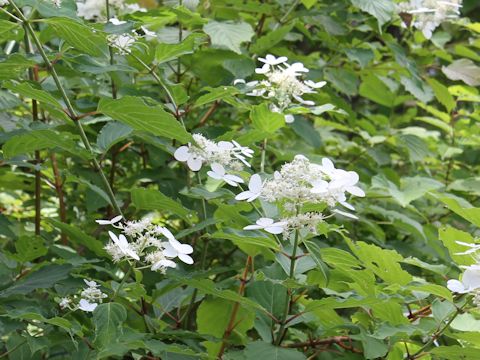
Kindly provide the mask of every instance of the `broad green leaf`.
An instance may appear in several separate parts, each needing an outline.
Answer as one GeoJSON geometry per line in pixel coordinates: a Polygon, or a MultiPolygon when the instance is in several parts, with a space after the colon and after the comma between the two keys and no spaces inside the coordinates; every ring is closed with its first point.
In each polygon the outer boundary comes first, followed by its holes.
{"type": "Polygon", "coordinates": [[[349,96],[353,96],[357,94],[358,90],[359,80],[355,73],[351,70],[340,68],[327,68],[324,72],[326,80],[333,84],[333,86],[343,93],[349,96]]]}
{"type": "Polygon", "coordinates": [[[403,310],[401,305],[393,300],[388,300],[377,304],[371,305],[371,308],[373,312],[373,316],[380,319],[384,322],[387,322],[394,326],[396,325],[409,324],[409,321],[406,316],[403,315],[403,310]]]}
{"type": "MultiPolygon", "coordinates": [[[[283,314],[285,307],[285,303],[287,291],[286,287],[280,284],[274,283],[270,281],[256,281],[248,286],[247,290],[248,298],[249,298],[257,302],[271,314],[280,319],[283,314]]],[[[268,317],[268,321],[272,323],[272,318],[268,317]]]]}
{"type": "Polygon", "coordinates": [[[15,310],[8,311],[5,315],[12,319],[33,320],[42,322],[53,325],[58,326],[66,330],[72,329],[72,323],[68,320],[64,318],[59,317],[47,318],[38,313],[30,312],[23,312],[25,311],[15,309],[15,310]]]}
{"type": "Polygon", "coordinates": [[[444,106],[448,113],[449,113],[456,107],[456,103],[453,97],[448,90],[448,88],[433,78],[428,78],[427,81],[432,88],[434,92],[436,99],[444,106]]]}
{"type": "Polygon", "coordinates": [[[230,86],[220,86],[222,87],[213,88],[209,87],[202,89],[208,91],[208,93],[199,97],[195,102],[194,107],[198,107],[215,101],[233,99],[233,95],[238,94],[238,90],[234,87],[230,86]]]}
{"type": "Polygon", "coordinates": [[[87,151],[77,146],[75,141],[77,137],[67,133],[58,133],[52,130],[46,129],[40,130],[33,130],[11,137],[3,146],[3,153],[6,158],[10,158],[22,154],[30,153],[37,150],[49,149],[58,147],[59,148],[86,159],[90,157],[87,151]]]}
{"type": "Polygon", "coordinates": [[[78,50],[93,56],[105,56],[108,54],[106,38],[100,31],[94,31],[89,27],[75,20],[63,17],[53,17],[55,18],[44,19],[43,21],[53,28],[56,33],[71,46],[78,50]]]}
{"type": "Polygon", "coordinates": [[[393,1],[389,0],[351,0],[352,4],[357,7],[373,16],[377,19],[380,27],[385,23],[391,19],[395,9],[395,5],[393,1]]]}
{"type": "Polygon", "coordinates": [[[321,272],[324,277],[326,285],[327,283],[328,285],[329,277],[329,269],[327,265],[325,263],[322,258],[322,255],[320,247],[314,242],[311,240],[305,240],[303,242],[308,251],[309,254],[317,265],[317,269],[321,272]]]}
{"type": "Polygon", "coordinates": [[[71,241],[79,246],[84,246],[90,250],[98,256],[105,257],[106,253],[104,249],[104,244],[100,241],[89,235],[80,229],[73,225],[64,223],[54,219],[47,220],[54,226],[59,229],[67,235],[71,241]]]}
{"type": "Polygon", "coordinates": [[[60,103],[50,94],[46,91],[38,88],[34,88],[34,83],[24,82],[20,83],[16,82],[10,82],[5,84],[4,83],[4,87],[27,98],[31,98],[46,104],[52,105],[52,106],[61,110],[63,109],[60,103]]]}
{"type": "Polygon", "coordinates": [[[434,355],[438,356],[442,359],[451,360],[478,360],[478,348],[470,347],[462,347],[458,345],[450,345],[448,346],[441,346],[433,348],[430,352],[434,355]]]}
{"type": "Polygon", "coordinates": [[[134,206],[138,209],[149,210],[159,210],[168,211],[173,213],[187,220],[191,221],[195,213],[191,210],[187,209],[180,203],[168,197],[162,193],[158,190],[150,189],[142,189],[138,188],[131,191],[132,202],[134,206]]]}
{"type": "Polygon", "coordinates": [[[24,262],[31,261],[41,256],[45,255],[48,251],[44,244],[43,239],[39,236],[31,236],[23,235],[18,238],[15,242],[16,253],[14,257],[17,261],[24,262]]]}
{"type": "Polygon", "coordinates": [[[220,22],[212,20],[203,27],[204,32],[209,35],[213,46],[215,47],[228,49],[240,54],[241,50],[240,45],[245,42],[249,42],[253,36],[254,32],[250,24],[243,22],[236,23],[232,22],[220,22]]]}
{"type": "Polygon", "coordinates": [[[362,262],[365,267],[371,270],[380,278],[388,283],[402,285],[402,286],[407,284],[412,280],[412,276],[409,273],[402,269],[399,263],[403,260],[402,256],[394,250],[383,249],[375,245],[359,241],[354,243],[349,240],[346,240],[348,245],[351,250],[362,262]]]}
{"type": "Polygon", "coordinates": [[[291,25],[285,25],[262,36],[255,41],[251,47],[251,52],[262,55],[267,51],[283,40],[284,40],[286,35],[293,29],[294,23],[289,24],[291,25]]]}
{"type": "Polygon", "coordinates": [[[424,103],[430,102],[434,98],[434,94],[430,86],[422,81],[413,77],[401,76],[400,81],[407,91],[412,94],[415,98],[424,103]]]}
{"type": "Polygon", "coordinates": [[[473,208],[475,207],[468,208],[464,208],[454,199],[446,197],[440,197],[439,200],[443,202],[449,209],[478,227],[480,227],[480,208],[473,208]]]}
{"type": "Polygon", "coordinates": [[[67,278],[73,266],[67,264],[61,265],[53,264],[49,264],[35,271],[30,272],[29,274],[19,280],[9,287],[1,291],[0,292],[0,297],[6,297],[12,295],[25,295],[37,289],[44,289],[52,287],[60,281],[67,278]]]}
{"type": "Polygon", "coordinates": [[[256,341],[247,345],[243,353],[245,359],[253,359],[286,360],[307,360],[306,356],[301,352],[294,349],[288,349],[274,346],[270,343],[260,341],[256,341]]]}
{"type": "Polygon", "coordinates": [[[253,126],[257,129],[268,134],[272,134],[277,130],[285,125],[285,120],[284,115],[271,111],[266,103],[261,104],[253,107],[250,113],[250,118],[251,116],[253,126]]]}
{"type": "Polygon", "coordinates": [[[117,100],[103,98],[98,105],[98,111],[135,129],[141,131],[145,131],[153,135],[162,136],[172,139],[176,139],[184,143],[191,141],[191,136],[173,116],[162,109],[161,105],[153,106],[146,105],[142,98],[138,97],[127,96],[117,100]]]}
{"type": "Polygon", "coordinates": [[[384,83],[374,75],[370,75],[364,78],[363,78],[359,88],[359,94],[364,97],[369,99],[381,105],[388,107],[393,107],[396,97],[384,83]]]}
{"type": "Polygon", "coordinates": [[[0,42],[3,42],[9,40],[19,40],[23,38],[24,34],[24,29],[19,25],[21,24],[5,20],[0,20],[0,42]]]}
{"type": "Polygon", "coordinates": [[[451,80],[460,80],[467,84],[471,86],[480,86],[480,67],[475,64],[472,60],[468,59],[460,59],[456,60],[451,64],[447,66],[442,66],[442,71],[445,76],[451,80]]]}
{"type": "Polygon", "coordinates": [[[95,326],[95,335],[94,344],[101,349],[106,347],[113,343],[118,342],[118,338],[123,332],[123,324],[127,318],[127,312],[123,305],[111,302],[109,303],[101,304],[96,307],[93,313],[93,322],[95,326]]]}
{"type": "Polygon", "coordinates": [[[132,132],[132,128],[129,126],[119,122],[108,122],[101,130],[97,138],[97,146],[104,152],[108,151],[112,146],[128,137],[132,132]]]}
{"type": "Polygon", "coordinates": [[[442,242],[444,246],[448,249],[450,256],[456,264],[461,265],[472,265],[476,263],[475,259],[470,255],[457,255],[466,251],[470,248],[468,247],[457,243],[457,241],[463,242],[469,244],[474,244],[475,242],[472,236],[468,233],[464,231],[456,229],[450,226],[446,226],[439,229],[439,238],[442,242]]]}
{"type": "Polygon", "coordinates": [[[166,62],[170,61],[179,57],[183,55],[193,53],[195,42],[196,37],[191,35],[185,39],[185,40],[178,44],[171,44],[161,43],[157,45],[155,52],[155,58],[156,62],[160,64],[166,62]]]}
{"type": "Polygon", "coordinates": [[[452,294],[450,290],[445,287],[435,284],[424,284],[422,285],[410,285],[408,288],[413,291],[419,291],[424,292],[429,294],[433,294],[441,297],[451,302],[453,302],[452,294]]]}
{"type": "Polygon", "coordinates": [[[230,229],[228,232],[218,231],[211,235],[212,238],[217,239],[224,239],[232,241],[236,245],[250,255],[256,255],[260,249],[257,248],[266,248],[279,251],[279,245],[271,238],[265,235],[262,236],[261,233],[249,231],[242,231],[230,229]]]}
{"type": "Polygon", "coordinates": [[[4,60],[0,62],[0,80],[9,80],[15,78],[17,78],[29,68],[36,64],[33,60],[27,59],[23,56],[19,54],[12,54],[4,60]]]}
{"type": "Polygon", "coordinates": [[[314,148],[320,148],[323,144],[322,140],[318,131],[310,120],[302,117],[297,116],[294,122],[290,126],[300,138],[304,139],[306,143],[314,148]]]}

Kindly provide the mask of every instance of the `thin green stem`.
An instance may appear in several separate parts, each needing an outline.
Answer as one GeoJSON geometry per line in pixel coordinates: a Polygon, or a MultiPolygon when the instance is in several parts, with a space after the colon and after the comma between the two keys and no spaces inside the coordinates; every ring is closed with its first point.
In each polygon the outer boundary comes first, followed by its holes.
{"type": "MultiPolygon", "coordinates": [[[[278,346],[280,346],[282,341],[287,323],[287,318],[290,310],[291,294],[287,291],[285,300],[285,304],[283,316],[281,320],[281,325],[279,330],[277,336],[275,343],[278,346]]],[[[299,238],[300,238],[298,229],[296,228],[295,233],[294,243],[292,253],[290,259],[290,264],[289,279],[293,279],[295,274],[296,256],[297,250],[299,243],[299,238]]],[[[298,210],[297,213],[298,215],[298,210]]]]}
{"type": "Polygon", "coordinates": [[[113,302],[125,283],[125,282],[128,278],[129,277],[133,267],[130,263],[127,271],[123,277],[119,285],[115,291],[111,298],[112,303],[113,302]]]}
{"type": "Polygon", "coordinates": [[[261,159],[260,170],[263,174],[265,170],[265,163],[266,153],[267,143],[267,139],[266,137],[263,141],[261,153],[261,159]]]}
{"type": "Polygon", "coordinates": [[[47,54],[46,54],[40,41],[30,23],[18,7],[13,0],[8,0],[11,5],[26,28],[35,44],[51,75],[56,85],[67,108],[69,117],[71,118],[76,126],[85,147],[89,152],[91,154],[94,167],[100,175],[108,196],[113,206],[119,215],[124,215],[118,203],[107,179],[102,169],[95,156],[94,152],[86,135],[82,125],[69,99],[57,73],[53,65],[48,58],[47,54]]]}
{"type": "MultiPolygon", "coordinates": [[[[117,91],[115,82],[113,78],[113,74],[111,75],[110,76],[111,80],[111,84],[112,98],[115,99],[117,98],[117,91]]],[[[107,25],[110,20],[110,11],[109,0],[105,0],[106,8],[106,19],[107,25]]],[[[109,49],[110,63],[113,66],[115,62],[114,57],[114,53],[113,49],[111,45],[109,45],[109,49]]]]}

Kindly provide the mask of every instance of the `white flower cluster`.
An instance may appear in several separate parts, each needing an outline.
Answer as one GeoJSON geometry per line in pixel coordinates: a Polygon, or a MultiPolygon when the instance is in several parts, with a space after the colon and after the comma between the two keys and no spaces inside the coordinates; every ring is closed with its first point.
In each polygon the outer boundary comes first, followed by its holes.
{"type": "Polygon", "coordinates": [[[75,298],[64,297],[60,300],[59,305],[62,309],[69,309],[73,311],[78,309],[87,312],[93,312],[100,302],[101,303],[108,296],[100,290],[99,287],[100,285],[95,282],[84,279],[85,284],[86,283],[87,287],[82,290],[78,304],[75,304],[75,298]]]}
{"type": "Polygon", "coordinates": [[[476,306],[480,306],[480,264],[477,253],[480,249],[480,244],[465,243],[460,241],[455,241],[460,245],[470,248],[464,252],[455,254],[458,255],[473,255],[477,259],[477,263],[466,267],[462,275],[461,281],[454,279],[448,280],[447,285],[448,289],[455,293],[464,294],[469,294],[473,295],[473,302],[476,306]]]}
{"type": "Polygon", "coordinates": [[[130,53],[130,49],[137,39],[136,33],[132,32],[133,33],[115,34],[110,34],[107,38],[109,45],[117,49],[120,54],[125,55],[130,53]]]}
{"type": "Polygon", "coordinates": [[[316,104],[312,101],[303,99],[302,95],[314,93],[325,85],[326,81],[316,82],[309,80],[302,80],[302,75],[310,71],[302,63],[298,62],[291,64],[287,63],[288,58],[283,56],[278,58],[269,54],[264,58],[258,58],[263,64],[262,68],[257,68],[254,72],[265,76],[266,80],[246,82],[242,79],[235,80],[234,84],[244,83],[248,91],[247,95],[261,97],[268,99],[272,102],[270,106],[271,111],[285,114],[285,120],[288,124],[294,121],[293,115],[286,113],[291,108],[300,105],[312,106],[316,104]]]}
{"type": "Polygon", "coordinates": [[[193,253],[193,249],[190,245],[180,243],[168,229],[164,227],[152,224],[150,220],[144,219],[137,221],[128,221],[123,224],[121,215],[109,220],[97,220],[96,222],[101,225],[110,225],[117,229],[121,230],[122,234],[118,236],[113,232],[109,230],[109,235],[111,240],[105,247],[106,251],[111,255],[114,262],[125,260],[130,260],[141,261],[142,256],[146,263],[151,264],[151,271],[159,271],[163,273],[169,268],[175,268],[176,264],[173,259],[178,258],[183,262],[187,264],[193,264],[193,259],[189,254],[193,253]],[[127,237],[133,240],[128,242],[127,237]]]}
{"type": "Polygon", "coordinates": [[[434,30],[442,23],[450,19],[458,18],[460,12],[459,10],[462,6],[462,0],[452,0],[448,1],[432,0],[409,0],[411,1],[401,3],[397,5],[397,13],[407,13],[413,16],[412,25],[416,28],[420,30],[427,39],[431,38],[434,30]]]}
{"type": "Polygon", "coordinates": [[[189,168],[193,171],[199,171],[204,164],[209,164],[212,170],[208,171],[208,175],[215,179],[224,181],[230,185],[235,186],[244,181],[236,175],[227,174],[226,169],[236,171],[241,171],[244,165],[250,167],[247,159],[252,157],[254,152],[250,148],[241,146],[237,141],[219,141],[218,143],[208,139],[202,135],[198,134],[193,134],[194,142],[180,147],[175,151],[174,155],[175,159],[181,162],[186,162],[189,168]]]}
{"type": "MultiPolygon", "coordinates": [[[[105,21],[106,8],[106,4],[105,0],[87,0],[83,1],[76,2],[77,8],[77,15],[87,20],[105,21]]],[[[137,4],[128,4],[123,1],[125,0],[110,0],[109,5],[119,14],[127,14],[139,11],[142,12],[146,12],[146,8],[142,8],[137,4]]]]}
{"type": "MultiPolygon", "coordinates": [[[[275,234],[281,233],[288,234],[294,229],[306,228],[314,232],[319,222],[323,221],[324,214],[312,212],[300,213],[299,209],[306,204],[324,204],[332,208],[339,204],[351,210],[356,210],[347,201],[347,193],[360,197],[365,197],[364,191],[357,186],[359,179],[358,173],[335,168],[331,160],[324,158],[321,165],[312,163],[304,155],[297,155],[292,162],[283,165],[280,170],[275,172],[273,177],[263,182],[258,174],[252,175],[249,182],[248,189],[237,195],[235,199],[240,200],[252,201],[259,197],[269,202],[278,202],[290,216],[275,223],[273,219],[262,218],[254,225],[246,226],[245,230],[263,229],[268,232],[275,234]]],[[[353,214],[336,209],[331,211],[350,217],[357,218],[353,214]]]]}

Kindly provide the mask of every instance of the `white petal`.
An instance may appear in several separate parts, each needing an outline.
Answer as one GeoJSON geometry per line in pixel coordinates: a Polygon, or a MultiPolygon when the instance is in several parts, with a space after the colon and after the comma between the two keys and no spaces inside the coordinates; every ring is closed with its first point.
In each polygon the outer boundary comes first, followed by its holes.
{"type": "Polygon", "coordinates": [[[353,211],[356,209],[350,204],[346,202],[340,202],[340,204],[349,209],[353,211]]]}
{"type": "Polygon", "coordinates": [[[247,202],[251,202],[258,198],[261,194],[259,193],[257,193],[252,196],[250,196],[248,200],[247,201],[247,202]]]}
{"type": "Polygon", "coordinates": [[[119,242],[119,240],[116,234],[111,231],[108,231],[108,233],[112,241],[116,244],[120,243],[119,242]]]}
{"type": "Polygon", "coordinates": [[[240,201],[248,199],[252,196],[253,196],[253,193],[249,191],[244,191],[235,196],[235,200],[239,200],[240,201]]]}
{"type": "Polygon", "coordinates": [[[250,191],[251,191],[254,193],[259,193],[262,189],[262,180],[259,174],[256,174],[252,175],[249,181],[249,185],[248,186],[250,191]]]}
{"type": "Polygon", "coordinates": [[[334,212],[340,215],[354,219],[358,219],[358,217],[354,215],[337,209],[333,209],[332,212],[334,212]]]}
{"type": "Polygon", "coordinates": [[[269,64],[265,64],[261,67],[263,68],[256,68],[255,71],[257,74],[263,74],[267,73],[270,69],[270,68],[269,64]]]}
{"type": "Polygon", "coordinates": [[[189,255],[183,254],[179,254],[178,257],[180,260],[187,264],[191,264],[190,265],[194,263],[194,261],[189,255]]]}
{"type": "Polygon", "coordinates": [[[268,226],[273,224],[274,222],[274,220],[270,218],[259,218],[256,222],[256,224],[262,227],[268,226]]]}
{"type": "Polygon", "coordinates": [[[351,194],[355,196],[361,197],[365,197],[365,192],[360,188],[356,186],[350,186],[345,189],[345,190],[349,192],[351,194]]]}
{"type": "Polygon", "coordinates": [[[212,165],[211,163],[211,169],[216,173],[222,176],[222,178],[224,174],[225,176],[225,170],[223,166],[221,164],[217,163],[213,163],[212,165]]]}
{"type": "Polygon", "coordinates": [[[179,161],[183,162],[187,161],[190,157],[189,147],[185,146],[180,146],[174,153],[174,158],[179,161]]]}
{"type": "Polygon", "coordinates": [[[209,177],[219,180],[222,180],[223,179],[223,175],[221,175],[213,171],[208,171],[207,174],[209,177]]]}
{"type": "Polygon", "coordinates": [[[468,289],[466,289],[463,283],[457,280],[453,279],[447,281],[447,287],[450,291],[458,293],[464,293],[468,292],[468,289]]]}
{"type": "Polygon", "coordinates": [[[265,230],[266,231],[272,234],[278,234],[282,233],[284,229],[283,226],[268,226],[264,228],[265,230]]]}
{"type": "Polygon", "coordinates": [[[162,252],[162,253],[164,256],[173,258],[177,257],[178,253],[176,249],[169,243],[163,243],[164,249],[162,252]]]}
{"type": "Polygon", "coordinates": [[[183,244],[178,241],[179,240],[174,239],[169,241],[173,248],[179,253],[184,254],[188,254],[193,253],[193,247],[188,244],[183,244]]]}
{"type": "Polygon", "coordinates": [[[79,302],[79,309],[86,312],[93,312],[97,306],[99,304],[94,303],[90,303],[86,300],[85,299],[81,299],[79,302]]]}
{"type": "Polygon", "coordinates": [[[294,122],[295,121],[295,117],[294,116],[290,114],[287,114],[283,117],[285,118],[285,122],[289,124],[294,122]]]}
{"type": "Polygon", "coordinates": [[[244,183],[243,179],[241,177],[234,175],[228,174],[224,176],[224,179],[228,179],[230,181],[238,183],[244,183]]]}
{"type": "Polygon", "coordinates": [[[175,238],[173,234],[166,228],[164,227],[160,227],[160,230],[163,235],[169,240],[175,240],[175,238]]]}
{"type": "Polygon", "coordinates": [[[115,217],[110,220],[111,224],[114,224],[122,220],[123,218],[123,216],[121,215],[119,215],[115,217]]]}
{"type": "Polygon", "coordinates": [[[473,267],[468,267],[465,271],[462,277],[462,283],[466,286],[471,290],[480,288],[480,272],[477,268],[473,267]]]}
{"type": "Polygon", "coordinates": [[[229,150],[233,148],[234,146],[231,142],[225,141],[219,141],[218,143],[218,147],[223,150],[229,150]]]}
{"type": "Polygon", "coordinates": [[[111,221],[109,220],[96,220],[94,221],[100,225],[110,225],[111,223],[111,221]]]}
{"type": "Polygon", "coordinates": [[[244,84],[247,82],[243,79],[235,79],[233,83],[233,85],[240,84],[244,84]]]}
{"type": "Polygon", "coordinates": [[[187,164],[189,168],[193,171],[198,171],[201,169],[202,165],[202,161],[200,158],[194,157],[189,157],[187,161],[187,164]]]}
{"type": "Polygon", "coordinates": [[[264,226],[254,225],[249,225],[247,226],[246,226],[242,229],[245,230],[256,230],[264,228],[262,227],[264,226]]]}

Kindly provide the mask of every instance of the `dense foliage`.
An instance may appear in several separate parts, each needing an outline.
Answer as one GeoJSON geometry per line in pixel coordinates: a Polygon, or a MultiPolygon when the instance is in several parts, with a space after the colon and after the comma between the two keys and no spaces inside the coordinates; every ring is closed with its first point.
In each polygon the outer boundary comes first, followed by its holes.
{"type": "Polygon", "coordinates": [[[7,0],[0,3],[0,157],[0,358],[17,359],[326,359],[433,359],[480,359],[480,269],[477,257],[480,220],[480,54],[480,4],[475,0],[335,0],[173,0],[127,3],[122,0],[7,0]]]}

